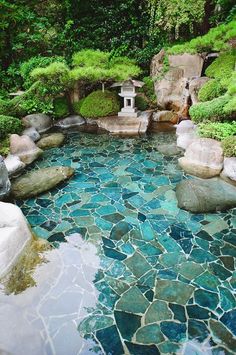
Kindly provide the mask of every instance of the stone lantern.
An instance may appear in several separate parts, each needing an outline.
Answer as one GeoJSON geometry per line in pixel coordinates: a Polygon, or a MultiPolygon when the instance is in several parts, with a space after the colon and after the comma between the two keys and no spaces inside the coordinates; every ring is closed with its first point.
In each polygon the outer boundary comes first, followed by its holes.
{"type": "Polygon", "coordinates": [[[129,117],[138,117],[138,112],[136,107],[135,106],[135,98],[137,94],[135,91],[136,87],[141,88],[144,84],[143,82],[130,79],[125,81],[113,84],[112,87],[121,87],[121,93],[118,95],[125,99],[124,100],[124,106],[118,114],[118,116],[129,117]]]}

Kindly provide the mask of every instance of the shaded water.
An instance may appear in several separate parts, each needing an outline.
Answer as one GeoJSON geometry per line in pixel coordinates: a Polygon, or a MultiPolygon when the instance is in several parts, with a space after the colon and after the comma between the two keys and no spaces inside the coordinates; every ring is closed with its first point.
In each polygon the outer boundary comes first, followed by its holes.
{"type": "Polygon", "coordinates": [[[157,144],[172,142],[176,137],[167,134],[135,139],[120,139],[104,135],[98,136],[81,133],[68,136],[66,146],[45,152],[43,159],[35,164],[34,169],[55,165],[69,165],[76,169],[75,176],[67,183],[37,198],[18,202],[36,234],[54,243],[57,249],[46,253],[47,263],[38,267],[33,275],[38,287],[29,288],[19,295],[0,295],[0,348],[15,355],[49,354],[149,354],[236,354],[236,302],[235,298],[236,286],[235,258],[236,254],[236,210],[224,213],[194,215],[178,209],[174,190],[177,183],[185,178],[177,163],[177,157],[165,157],[157,151],[157,144]]]}

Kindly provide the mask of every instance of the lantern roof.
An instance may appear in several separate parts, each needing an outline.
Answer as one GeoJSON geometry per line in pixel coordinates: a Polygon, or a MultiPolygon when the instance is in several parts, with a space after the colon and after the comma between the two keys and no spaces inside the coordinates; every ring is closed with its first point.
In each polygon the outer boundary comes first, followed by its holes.
{"type": "Polygon", "coordinates": [[[112,87],[116,87],[123,86],[129,84],[133,85],[132,86],[141,88],[144,84],[144,82],[136,80],[130,79],[120,82],[117,82],[110,86],[112,87]]]}

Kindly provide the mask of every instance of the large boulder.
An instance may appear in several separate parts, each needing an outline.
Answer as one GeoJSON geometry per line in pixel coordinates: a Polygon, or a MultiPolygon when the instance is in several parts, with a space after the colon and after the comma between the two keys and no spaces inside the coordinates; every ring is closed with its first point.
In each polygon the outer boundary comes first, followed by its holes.
{"type": "Polygon", "coordinates": [[[0,266],[0,277],[4,276],[16,262],[17,259],[20,255],[30,240],[32,236],[28,226],[27,222],[20,209],[20,208],[13,204],[0,202],[0,266]]]}
{"type": "Polygon", "coordinates": [[[177,137],[177,146],[182,149],[186,150],[198,137],[194,131],[191,132],[182,134],[177,137]]]}
{"type": "Polygon", "coordinates": [[[178,120],[178,114],[177,116],[176,112],[165,110],[162,111],[154,112],[152,117],[152,121],[159,122],[170,122],[176,124],[178,120]]]}
{"type": "Polygon", "coordinates": [[[196,127],[194,123],[190,120],[185,120],[181,121],[177,126],[176,129],[176,134],[177,136],[188,133],[193,133],[193,131],[194,131],[196,127]]]}
{"type": "Polygon", "coordinates": [[[236,188],[225,182],[219,178],[207,179],[209,180],[195,179],[185,180],[178,184],[176,188],[176,195],[178,202],[178,207],[194,213],[203,213],[219,211],[224,211],[228,209],[236,207],[236,188]]]}
{"type": "Polygon", "coordinates": [[[42,137],[38,142],[37,144],[38,148],[43,149],[47,149],[61,146],[63,144],[65,137],[62,133],[53,133],[51,134],[47,134],[42,137]]]}
{"type": "Polygon", "coordinates": [[[13,155],[17,155],[23,163],[28,164],[32,163],[35,160],[41,155],[42,155],[43,151],[37,147],[30,137],[26,135],[20,136],[16,134],[14,134],[10,136],[10,153],[13,155]]]}
{"type": "Polygon", "coordinates": [[[222,173],[227,177],[235,182],[236,182],[236,157],[232,157],[230,158],[225,158],[224,161],[224,168],[222,173]]]}
{"type": "Polygon", "coordinates": [[[26,135],[30,137],[33,142],[34,140],[34,142],[39,140],[40,139],[40,135],[37,130],[33,127],[29,127],[31,128],[26,128],[22,133],[22,135],[26,135]]]}
{"type": "Polygon", "coordinates": [[[13,196],[18,199],[24,199],[38,195],[53,188],[60,183],[69,178],[74,174],[74,169],[67,167],[62,167],[51,167],[37,170],[26,174],[20,177],[13,182],[11,192],[13,196]]]}
{"type": "Polygon", "coordinates": [[[208,81],[211,80],[207,77],[197,77],[199,78],[194,78],[194,79],[190,81],[189,86],[189,92],[191,99],[193,105],[199,102],[198,97],[198,95],[199,91],[204,84],[208,81]]]}
{"type": "Polygon", "coordinates": [[[184,157],[179,159],[179,165],[189,174],[197,176],[203,178],[210,178],[219,175],[223,167],[223,151],[221,146],[219,142],[215,140],[208,138],[199,138],[194,140],[192,144],[187,147],[184,157]]]}
{"type": "Polygon", "coordinates": [[[56,127],[58,127],[64,129],[68,129],[85,125],[86,123],[85,119],[82,117],[78,115],[72,115],[60,120],[56,123],[56,127]]]}
{"type": "Polygon", "coordinates": [[[24,169],[25,165],[20,159],[18,156],[14,155],[8,155],[4,161],[7,169],[8,171],[9,176],[15,175],[17,174],[24,169]]]}
{"type": "Polygon", "coordinates": [[[137,117],[117,117],[119,116],[100,118],[97,120],[99,128],[104,130],[107,131],[113,135],[129,136],[133,136],[145,134],[148,128],[151,118],[152,113],[147,111],[148,112],[144,111],[137,117]]]}
{"type": "Polygon", "coordinates": [[[32,114],[24,117],[23,120],[24,123],[27,128],[32,127],[34,127],[38,132],[39,133],[43,133],[47,131],[53,126],[53,122],[51,118],[48,116],[44,114],[32,114]]]}
{"type": "Polygon", "coordinates": [[[0,200],[4,199],[9,193],[10,189],[11,186],[10,181],[8,177],[8,172],[3,158],[0,155],[0,200]]]}
{"type": "Polygon", "coordinates": [[[171,68],[181,68],[183,71],[183,75],[185,78],[200,77],[201,75],[204,62],[204,59],[202,55],[198,54],[193,54],[183,53],[185,54],[175,55],[170,55],[168,56],[169,64],[171,68]]]}

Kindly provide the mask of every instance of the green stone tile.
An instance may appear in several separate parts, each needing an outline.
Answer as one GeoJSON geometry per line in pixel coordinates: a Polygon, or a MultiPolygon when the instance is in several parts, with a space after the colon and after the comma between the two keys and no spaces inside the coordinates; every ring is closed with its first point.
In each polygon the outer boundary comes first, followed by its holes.
{"type": "Polygon", "coordinates": [[[124,263],[135,276],[139,278],[147,272],[152,268],[151,266],[142,255],[137,252],[135,252],[132,256],[125,260],[124,263]]]}
{"type": "Polygon", "coordinates": [[[177,267],[178,272],[187,279],[190,280],[194,279],[195,278],[204,272],[204,267],[196,263],[191,261],[183,262],[183,263],[177,267]]]}
{"type": "Polygon", "coordinates": [[[113,318],[101,315],[92,315],[86,318],[79,324],[78,329],[81,335],[91,334],[95,331],[101,329],[111,326],[115,323],[114,322],[113,318]]]}
{"type": "Polygon", "coordinates": [[[160,329],[160,326],[156,324],[152,324],[144,326],[137,331],[136,336],[136,340],[138,343],[145,344],[158,344],[164,341],[164,337],[160,329]]]}
{"type": "Polygon", "coordinates": [[[195,288],[192,286],[184,283],[180,281],[168,280],[157,280],[155,290],[155,298],[162,300],[164,300],[175,303],[185,305],[188,301],[192,295],[195,288]]]}
{"type": "Polygon", "coordinates": [[[162,254],[159,258],[159,260],[162,265],[166,267],[172,267],[180,264],[186,261],[186,257],[183,253],[175,252],[168,252],[170,253],[162,254]]]}
{"type": "Polygon", "coordinates": [[[216,320],[212,319],[209,322],[209,324],[211,331],[213,335],[213,340],[217,342],[219,341],[234,353],[236,348],[236,340],[228,329],[221,323],[216,320]]]}
{"type": "Polygon", "coordinates": [[[206,270],[203,274],[194,279],[194,283],[201,288],[205,288],[204,289],[217,292],[217,288],[220,284],[220,282],[218,278],[209,272],[207,271],[206,270]]]}
{"type": "Polygon", "coordinates": [[[116,305],[116,309],[119,310],[136,314],[144,314],[149,305],[149,303],[140,290],[135,286],[134,286],[124,293],[119,300],[116,305]]]}
{"type": "Polygon", "coordinates": [[[168,306],[166,302],[158,300],[157,300],[152,303],[151,304],[147,311],[145,315],[145,324],[154,323],[163,320],[172,319],[173,315],[168,306]]]}

